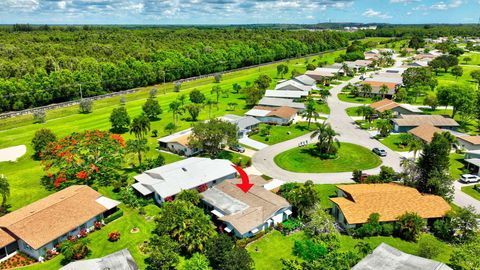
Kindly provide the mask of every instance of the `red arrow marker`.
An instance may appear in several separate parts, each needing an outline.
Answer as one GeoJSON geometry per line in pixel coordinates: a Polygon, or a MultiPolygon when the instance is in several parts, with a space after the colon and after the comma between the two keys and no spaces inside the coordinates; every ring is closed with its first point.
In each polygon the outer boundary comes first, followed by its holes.
{"type": "Polygon", "coordinates": [[[249,178],[246,172],[241,168],[237,166],[233,165],[231,166],[234,167],[240,175],[243,183],[235,185],[238,187],[245,193],[247,193],[254,185],[249,182],[249,178]]]}

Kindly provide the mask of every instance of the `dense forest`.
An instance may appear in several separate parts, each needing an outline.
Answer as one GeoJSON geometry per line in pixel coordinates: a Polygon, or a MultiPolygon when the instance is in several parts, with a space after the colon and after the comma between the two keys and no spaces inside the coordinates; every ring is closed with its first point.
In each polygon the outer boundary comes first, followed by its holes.
{"type": "Polygon", "coordinates": [[[267,29],[214,28],[210,29],[186,28],[143,28],[133,29],[121,27],[36,27],[18,26],[0,28],[0,112],[23,109],[80,98],[80,88],[84,97],[149,85],[203,74],[207,74],[271,61],[345,47],[351,39],[364,37],[363,32],[351,33],[332,31],[294,31],[267,29]]]}
{"type": "Polygon", "coordinates": [[[410,25],[406,26],[392,25],[381,25],[375,30],[365,30],[363,31],[367,37],[411,37],[416,36],[434,38],[445,36],[476,36],[476,37],[480,36],[480,26],[476,25],[410,25]]]}

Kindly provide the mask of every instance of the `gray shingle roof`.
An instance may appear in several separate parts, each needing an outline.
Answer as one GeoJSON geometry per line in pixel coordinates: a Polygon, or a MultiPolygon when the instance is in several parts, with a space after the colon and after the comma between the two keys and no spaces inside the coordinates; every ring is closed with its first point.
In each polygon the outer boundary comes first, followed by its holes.
{"type": "Polygon", "coordinates": [[[128,250],[129,249],[124,249],[101,258],[72,262],[61,268],[60,270],[106,270],[104,269],[113,270],[138,270],[139,268],[136,263],[134,259],[128,250]]]}
{"type": "Polygon", "coordinates": [[[264,97],[259,101],[258,105],[264,106],[279,107],[285,106],[297,109],[301,109],[301,110],[305,109],[305,105],[302,103],[294,102],[294,101],[290,99],[276,98],[272,98],[264,97]]]}

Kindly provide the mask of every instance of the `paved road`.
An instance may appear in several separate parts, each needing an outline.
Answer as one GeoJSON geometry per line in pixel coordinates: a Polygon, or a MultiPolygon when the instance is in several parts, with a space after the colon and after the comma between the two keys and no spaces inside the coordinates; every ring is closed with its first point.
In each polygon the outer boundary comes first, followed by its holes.
{"type": "Polygon", "coordinates": [[[453,203],[461,207],[472,206],[475,208],[477,213],[480,213],[480,201],[472,197],[461,191],[461,187],[466,186],[468,186],[468,184],[463,184],[457,181],[455,181],[454,186],[455,189],[454,194],[454,198],[453,203]]]}

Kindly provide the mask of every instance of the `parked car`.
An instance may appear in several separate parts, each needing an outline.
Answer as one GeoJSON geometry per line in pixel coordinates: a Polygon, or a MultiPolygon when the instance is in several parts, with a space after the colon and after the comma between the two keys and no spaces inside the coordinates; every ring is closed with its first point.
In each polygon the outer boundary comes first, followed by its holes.
{"type": "Polygon", "coordinates": [[[469,174],[463,174],[459,180],[459,181],[463,183],[475,183],[480,181],[480,176],[473,175],[469,174]]]}
{"type": "Polygon", "coordinates": [[[372,151],[376,154],[381,157],[385,157],[387,156],[387,152],[383,149],[377,148],[373,148],[372,151]]]}
{"type": "Polygon", "coordinates": [[[233,145],[229,147],[231,150],[236,152],[243,153],[245,152],[245,148],[239,145],[233,145]]]}

